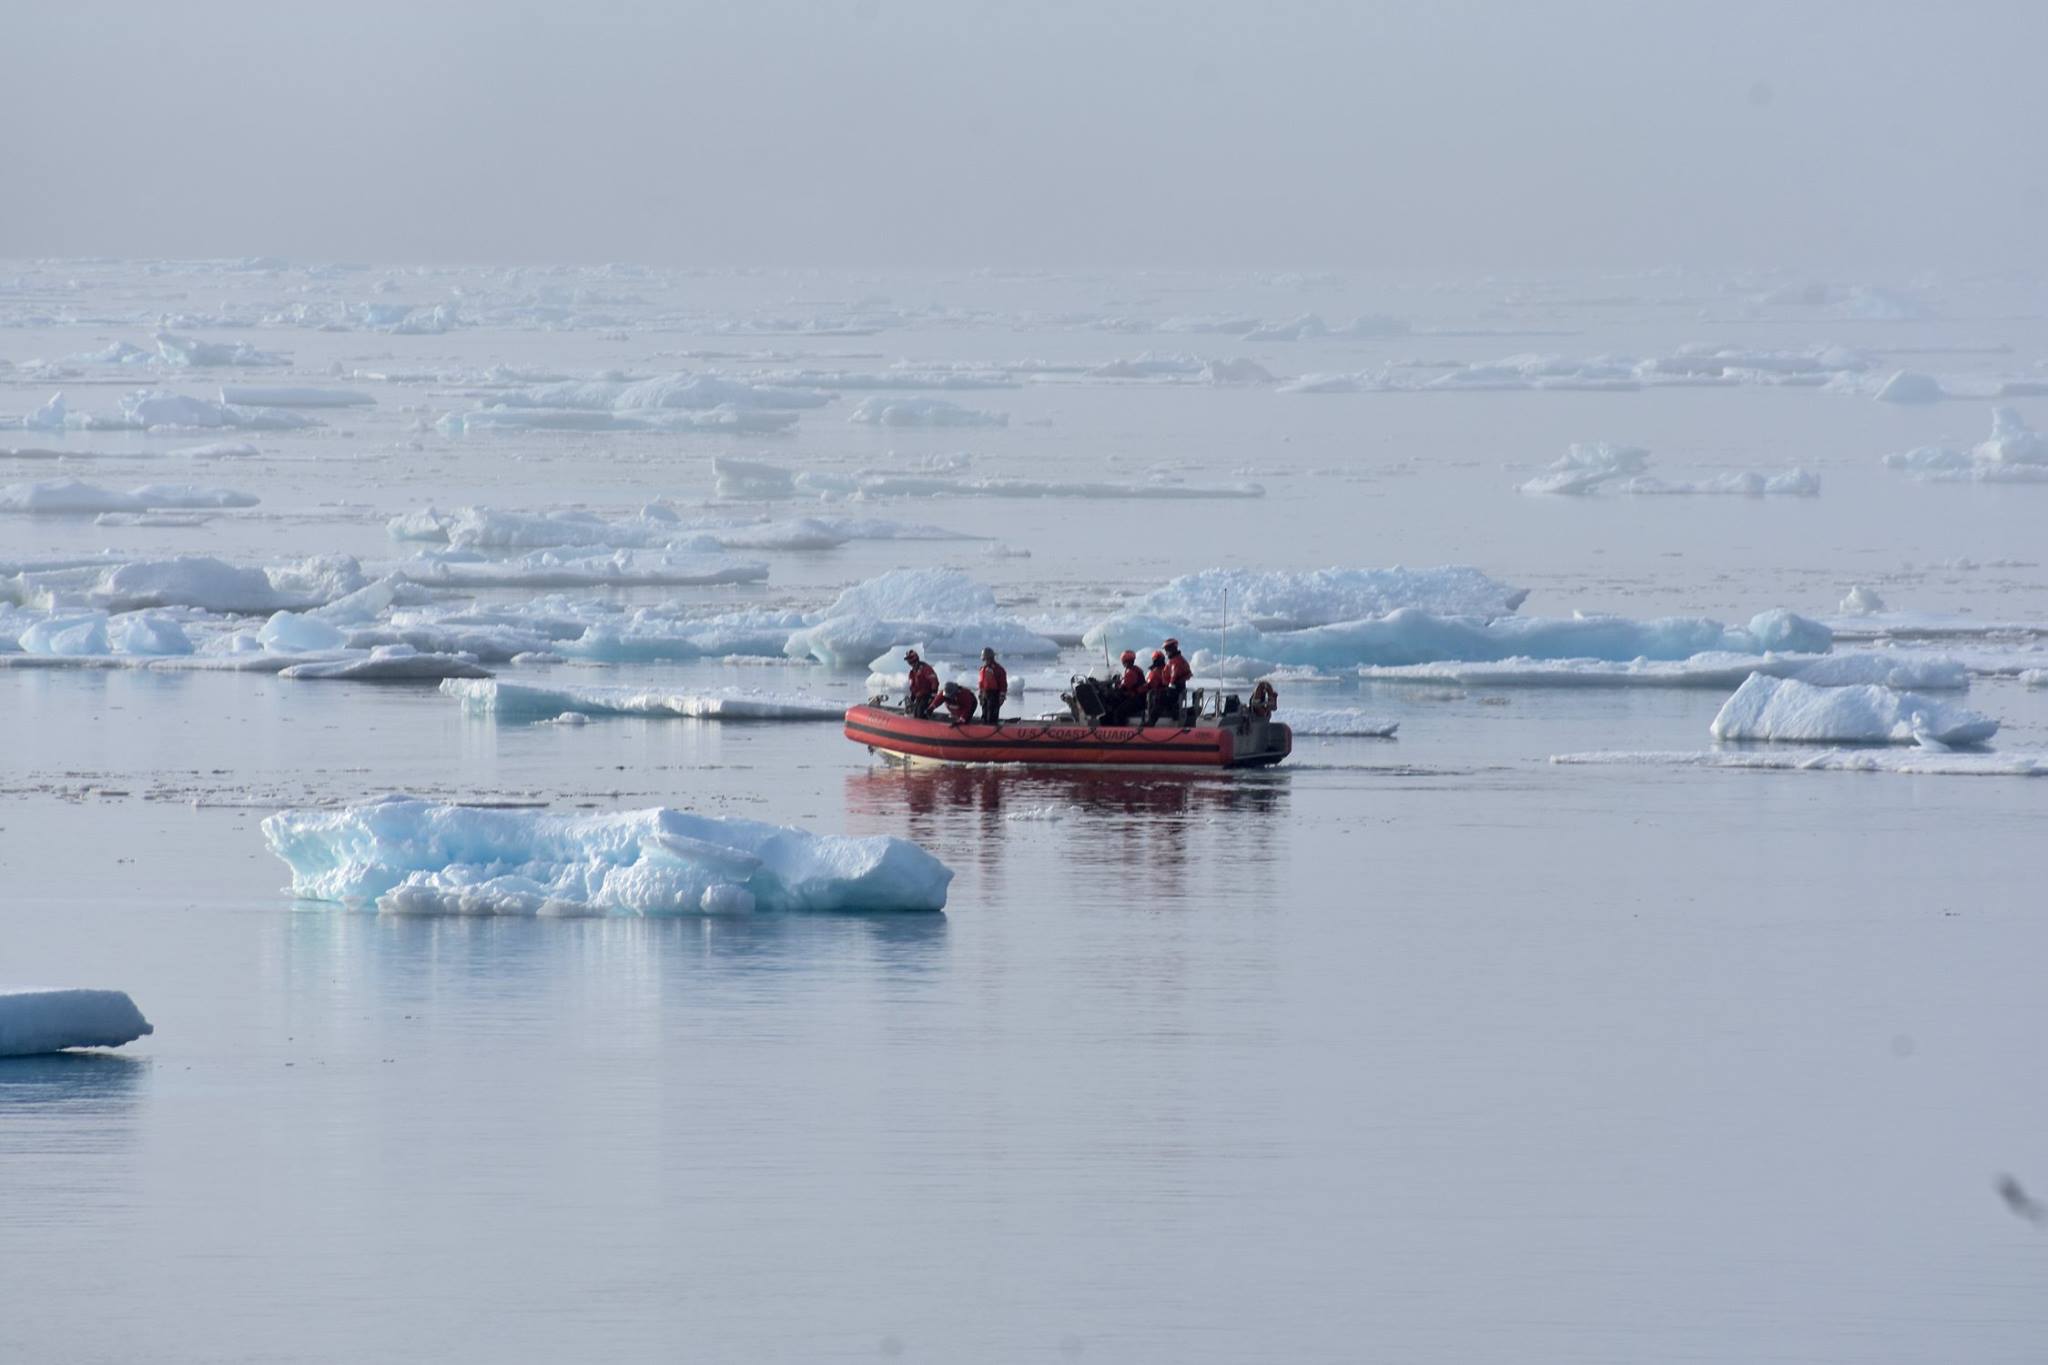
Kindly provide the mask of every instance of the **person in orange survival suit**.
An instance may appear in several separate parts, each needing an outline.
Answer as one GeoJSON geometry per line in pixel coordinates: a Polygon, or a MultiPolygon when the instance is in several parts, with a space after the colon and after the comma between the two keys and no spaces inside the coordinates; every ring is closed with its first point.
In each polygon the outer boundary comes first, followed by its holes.
{"type": "Polygon", "coordinates": [[[1167,638],[1162,645],[1166,658],[1168,699],[1162,708],[1163,712],[1173,717],[1178,722],[1184,711],[1188,685],[1192,677],[1192,667],[1181,654],[1177,638],[1167,638]]]}
{"type": "Polygon", "coordinates": [[[981,652],[981,666],[977,682],[980,715],[984,721],[999,726],[1001,722],[1001,709],[1008,691],[1007,672],[997,660],[995,650],[986,646],[981,652]]]}
{"type": "Polygon", "coordinates": [[[934,668],[922,661],[916,649],[905,652],[904,660],[909,666],[909,679],[907,711],[914,717],[922,719],[930,717],[939,694],[939,678],[934,668]]]}
{"type": "Polygon", "coordinates": [[[957,682],[946,682],[942,690],[942,697],[950,720],[956,724],[972,720],[976,711],[976,695],[957,682]]]}
{"type": "Polygon", "coordinates": [[[1151,665],[1145,677],[1145,710],[1143,723],[1148,726],[1155,723],[1164,712],[1170,689],[1167,680],[1168,673],[1166,655],[1156,650],[1151,657],[1151,665]]]}
{"type": "Polygon", "coordinates": [[[1117,678],[1109,715],[1105,719],[1112,724],[1126,722],[1141,715],[1145,706],[1146,684],[1145,674],[1137,665],[1136,651],[1124,650],[1120,658],[1121,672],[1117,678]]]}

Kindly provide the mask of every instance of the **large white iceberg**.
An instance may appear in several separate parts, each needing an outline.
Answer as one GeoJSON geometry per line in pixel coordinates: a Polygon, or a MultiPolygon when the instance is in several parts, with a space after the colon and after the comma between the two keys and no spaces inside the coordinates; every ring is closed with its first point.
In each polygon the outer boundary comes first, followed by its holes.
{"type": "Polygon", "coordinates": [[[292,892],[301,898],[401,913],[646,915],[791,911],[935,911],[943,908],[952,871],[915,843],[891,837],[824,836],[750,820],[696,815],[667,808],[594,815],[470,808],[395,797],[338,810],[286,810],[261,822],[266,841],[292,871],[292,892]]]}
{"type": "Polygon", "coordinates": [[[845,706],[810,697],[734,689],[684,692],[619,687],[556,687],[498,681],[449,681],[442,683],[440,692],[459,701],[467,713],[515,721],[543,720],[563,715],[668,717],[709,720],[788,721],[837,721],[844,716],[845,706]]]}
{"type": "Polygon", "coordinates": [[[1572,444],[1564,455],[1551,463],[1544,472],[1520,485],[1523,493],[1580,495],[1592,492],[1606,483],[1642,471],[1647,464],[1649,453],[1646,449],[1602,442],[1572,444]]]}
{"type": "Polygon", "coordinates": [[[1292,630],[1379,615],[1407,606],[1444,614],[1491,618],[1516,612],[1529,590],[1509,586],[1470,566],[1449,565],[1430,568],[1329,568],[1304,571],[1213,568],[1177,577],[1137,601],[1133,610],[1163,619],[1210,625],[1239,621],[1261,630],[1292,630]]]}
{"type": "Polygon", "coordinates": [[[0,1057],[32,1056],[76,1048],[118,1047],[153,1033],[153,1028],[124,991],[97,989],[0,989],[0,1057]]]}
{"type": "Polygon", "coordinates": [[[1998,731],[1998,721],[1969,710],[1919,694],[1870,685],[1823,687],[1793,679],[1754,674],[1725,703],[1709,727],[1715,739],[1837,744],[1851,743],[1968,745],[1986,742],[1998,731]]]}
{"type": "Polygon", "coordinates": [[[97,606],[118,611],[186,605],[214,612],[247,613],[301,610],[330,602],[365,586],[358,562],[347,556],[318,556],[304,561],[262,568],[235,566],[209,556],[184,556],[167,559],[128,562],[103,571],[86,595],[97,606]]]}

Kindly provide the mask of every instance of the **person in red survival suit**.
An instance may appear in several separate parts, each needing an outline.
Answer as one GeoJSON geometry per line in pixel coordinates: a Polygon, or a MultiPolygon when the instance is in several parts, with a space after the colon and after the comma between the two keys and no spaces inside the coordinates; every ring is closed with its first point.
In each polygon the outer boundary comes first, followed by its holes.
{"type": "Polygon", "coordinates": [[[1137,666],[1135,651],[1125,650],[1120,657],[1121,671],[1116,681],[1116,689],[1112,699],[1112,709],[1107,719],[1110,724],[1122,723],[1141,714],[1145,705],[1146,679],[1144,672],[1137,666]]]}
{"type": "Polygon", "coordinates": [[[1001,709],[1007,694],[1007,672],[999,662],[993,649],[986,646],[981,652],[981,665],[977,683],[980,715],[984,721],[999,726],[1001,722],[1001,709]]]}
{"type": "Polygon", "coordinates": [[[1187,688],[1192,676],[1192,667],[1182,655],[1177,638],[1168,638],[1162,643],[1166,659],[1168,699],[1162,708],[1165,713],[1179,719],[1183,713],[1186,703],[1187,688]]]}
{"type": "Polygon", "coordinates": [[[919,719],[929,718],[937,700],[939,691],[939,680],[935,670],[921,659],[917,651],[913,649],[906,652],[903,659],[909,666],[909,680],[907,709],[910,715],[919,719]]]}
{"type": "Polygon", "coordinates": [[[943,700],[950,720],[956,724],[963,723],[972,719],[976,710],[976,695],[960,684],[948,681],[943,688],[943,700]]]}
{"type": "Polygon", "coordinates": [[[1151,655],[1151,665],[1145,677],[1145,705],[1144,724],[1148,726],[1155,723],[1164,712],[1169,692],[1167,661],[1163,653],[1156,651],[1151,655]]]}

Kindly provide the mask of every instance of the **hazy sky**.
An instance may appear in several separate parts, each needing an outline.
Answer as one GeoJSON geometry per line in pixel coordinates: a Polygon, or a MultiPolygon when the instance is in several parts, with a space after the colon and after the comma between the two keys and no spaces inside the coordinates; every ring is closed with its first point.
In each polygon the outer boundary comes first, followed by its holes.
{"type": "Polygon", "coordinates": [[[0,19],[10,67],[0,90],[0,255],[281,255],[385,261],[633,260],[709,264],[1643,265],[1999,265],[2037,262],[2048,208],[2048,5],[1639,0],[1635,3],[1257,3],[1215,0],[846,0],[677,3],[204,0],[147,4],[6,0],[0,19]]]}

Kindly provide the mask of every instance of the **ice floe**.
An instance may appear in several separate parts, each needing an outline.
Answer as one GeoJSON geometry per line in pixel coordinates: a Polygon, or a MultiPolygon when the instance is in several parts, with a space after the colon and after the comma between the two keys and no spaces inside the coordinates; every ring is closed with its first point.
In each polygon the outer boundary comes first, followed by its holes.
{"type": "Polygon", "coordinates": [[[152,484],[122,491],[82,482],[65,480],[14,484],[0,488],[0,512],[43,514],[139,513],[156,509],[217,509],[250,507],[259,504],[257,496],[237,490],[178,484],[152,484]]]}
{"type": "Polygon", "coordinates": [[[845,705],[802,695],[738,689],[679,691],[617,687],[544,686],[495,680],[482,682],[452,681],[442,683],[441,692],[460,701],[465,712],[514,721],[544,720],[564,715],[668,717],[710,720],[780,721],[838,721],[845,714],[845,705]]]}
{"type": "Polygon", "coordinates": [[[895,570],[846,589],[829,607],[789,636],[783,652],[794,658],[811,658],[836,669],[863,667],[879,653],[903,641],[922,640],[938,655],[967,656],[989,646],[1003,656],[1055,656],[1060,646],[999,609],[992,590],[954,569],[895,570]]]}
{"type": "Polygon", "coordinates": [[[1776,771],[1893,773],[1911,775],[2048,777],[2048,752],[1947,752],[1925,749],[1899,750],[1830,748],[1813,751],[1772,750],[1650,751],[1595,751],[1552,755],[1549,762],[1565,765],[1678,767],[1776,771]]]}
{"type": "Polygon", "coordinates": [[[1287,724],[1296,736],[1393,738],[1400,725],[1397,721],[1355,710],[1336,708],[1284,708],[1275,718],[1287,724]]]}
{"type": "Polygon", "coordinates": [[[888,397],[877,395],[864,399],[849,415],[850,422],[891,427],[966,428],[1000,427],[1008,424],[1008,414],[978,410],[944,399],[925,397],[888,397]]]}
{"type": "Polygon", "coordinates": [[[1819,686],[1796,679],[1754,674],[1725,703],[1709,727],[1715,739],[1835,744],[1908,744],[1930,740],[1943,745],[1984,744],[1998,731],[1998,721],[1947,702],[1875,685],[1819,686]]]}
{"type": "Polygon", "coordinates": [[[2001,406],[1993,410],[1992,431],[1987,439],[1966,451],[1944,446],[1929,446],[1883,456],[1885,466],[1928,482],[2048,483],[2048,438],[2032,429],[2014,408],[2001,406]]]}
{"type": "Polygon", "coordinates": [[[376,405],[376,398],[362,391],[311,387],[272,387],[237,385],[223,385],[220,390],[220,402],[230,406],[285,408],[341,408],[376,405]]]}
{"type": "Polygon", "coordinates": [[[99,989],[38,989],[0,988],[0,1057],[34,1056],[76,1048],[118,1047],[149,1035],[155,1031],[125,991],[99,989]]]}
{"type": "Polygon", "coordinates": [[[567,548],[542,550],[511,560],[495,560],[460,552],[415,558],[400,563],[397,573],[409,581],[437,586],[467,588],[508,587],[555,588],[606,586],[674,586],[728,584],[764,581],[769,575],[768,565],[708,553],[567,548]]]}
{"type": "Polygon", "coordinates": [[[935,911],[943,908],[952,871],[919,846],[899,838],[826,836],[745,819],[703,816],[665,808],[610,814],[579,815],[457,807],[404,798],[389,798],[339,810],[287,810],[264,819],[262,829],[269,846],[292,870],[291,891],[300,898],[399,913],[615,915],[711,914],[792,911],[935,911]]]}
{"type": "Polygon", "coordinates": [[[279,672],[283,678],[304,681],[409,682],[440,680],[480,680],[492,677],[473,655],[424,652],[399,644],[372,648],[367,654],[351,652],[346,656],[306,661],[290,665],[279,672]]]}
{"type": "Polygon", "coordinates": [[[1476,687],[1607,687],[1736,688],[1753,673],[1794,678],[1820,685],[1866,684],[1927,690],[1960,690],[1969,686],[1969,673],[1962,662],[1947,656],[1874,651],[1816,654],[1754,654],[1715,651],[1676,660],[1544,659],[1514,658],[1496,661],[1438,662],[1392,667],[1363,667],[1356,672],[1369,681],[1441,684],[1476,687]]]}
{"type": "Polygon", "coordinates": [[[1650,452],[1641,448],[1598,442],[1574,444],[1542,473],[1520,485],[1521,492],[1533,494],[1588,495],[1606,489],[1634,495],[1774,495],[1815,496],[1821,490],[1818,477],[1801,468],[1770,474],[1751,471],[1729,472],[1692,479],[1668,479],[1645,472],[1650,452]]]}
{"type": "Polygon", "coordinates": [[[259,350],[245,342],[209,342],[159,331],[155,336],[160,360],[166,365],[178,367],[272,367],[290,364],[286,357],[259,350]]]}
{"type": "Polygon", "coordinates": [[[1212,568],[1177,577],[1138,600],[1130,610],[1165,621],[1214,626],[1239,621],[1260,630],[1293,630],[1380,615],[1407,606],[1443,614],[1489,618],[1514,613],[1528,596],[1528,590],[1509,586],[1470,566],[1448,565],[1428,568],[1331,568],[1303,571],[1212,568]]]}

